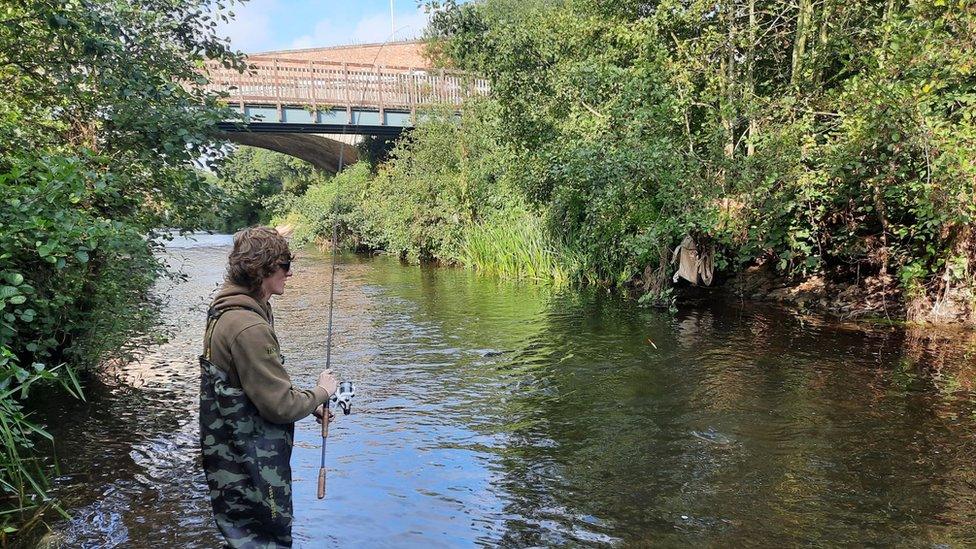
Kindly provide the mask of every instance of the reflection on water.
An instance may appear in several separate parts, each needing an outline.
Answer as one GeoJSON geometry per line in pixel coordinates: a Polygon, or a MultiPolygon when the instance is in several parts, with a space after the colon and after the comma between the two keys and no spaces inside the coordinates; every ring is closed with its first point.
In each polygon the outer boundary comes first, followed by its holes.
{"type": "MultiPolygon", "coordinates": [[[[976,543],[976,430],[973,340],[935,342],[895,330],[875,331],[738,304],[714,304],[669,315],[640,309],[599,292],[554,293],[540,288],[500,283],[458,270],[405,268],[393,260],[347,257],[339,272],[334,360],[341,376],[358,383],[353,415],[341,416],[330,431],[328,499],[314,498],[320,443],[318,426],[308,419],[298,423],[294,457],[296,546],[495,546],[640,544],[671,545],[815,544],[970,545],[976,543]]],[[[53,524],[57,539],[68,547],[217,545],[196,450],[197,356],[208,297],[222,276],[229,240],[170,248],[170,263],[184,268],[189,281],[158,288],[171,299],[165,315],[172,339],[133,364],[110,370],[89,388],[91,404],[43,410],[60,440],[58,452],[64,474],[57,485],[74,518],[53,524]]],[[[329,266],[312,252],[298,260],[287,294],[275,302],[277,328],[295,384],[310,387],[324,362],[329,266]]]]}

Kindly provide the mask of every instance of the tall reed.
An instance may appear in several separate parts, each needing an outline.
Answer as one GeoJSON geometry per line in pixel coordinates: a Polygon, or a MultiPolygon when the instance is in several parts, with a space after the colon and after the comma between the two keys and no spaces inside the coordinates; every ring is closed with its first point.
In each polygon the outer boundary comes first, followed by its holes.
{"type": "MultiPolygon", "coordinates": [[[[47,509],[53,508],[64,517],[68,516],[49,496],[48,491],[50,487],[47,467],[33,451],[37,440],[53,443],[53,436],[30,419],[19,400],[26,397],[31,386],[38,383],[56,383],[75,398],[84,400],[82,389],[75,372],[67,364],[48,369],[36,363],[31,371],[16,368],[16,376],[6,377],[0,374],[0,439],[3,443],[3,449],[0,453],[0,546],[6,546],[8,536],[29,529],[47,509]]],[[[7,366],[12,355],[6,347],[0,347],[0,367],[7,366]]]]}
{"type": "Polygon", "coordinates": [[[561,286],[569,282],[570,271],[564,258],[546,232],[541,221],[533,215],[523,215],[491,220],[475,224],[466,229],[466,238],[462,251],[462,259],[465,265],[486,274],[508,279],[537,281],[561,286]]]}

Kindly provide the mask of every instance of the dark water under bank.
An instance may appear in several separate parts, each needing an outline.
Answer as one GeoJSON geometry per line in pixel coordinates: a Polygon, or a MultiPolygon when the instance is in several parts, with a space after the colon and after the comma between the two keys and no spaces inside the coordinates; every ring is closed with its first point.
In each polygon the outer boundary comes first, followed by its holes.
{"type": "MultiPolygon", "coordinates": [[[[898,329],[878,330],[789,315],[777,308],[733,303],[703,304],[672,315],[643,309],[599,292],[560,292],[493,281],[462,270],[407,268],[390,259],[347,257],[339,273],[335,360],[341,376],[358,382],[354,414],[339,418],[329,433],[329,498],[315,499],[319,452],[318,426],[309,419],[298,423],[294,458],[297,547],[604,545],[642,543],[664,546],[699,545],[870,544],[924,546],[976,545],[976,351],[971,340],[925,346],[898,329]]],[[[224,239],[169,250],[173,264],[184,267],[189,282],[159,286],[171,303],[163,314],[173,338],[131,365],[110,369],[90,386],[88,406],[55,404],[39,412],[57,436],[62,472],[57,489],[74,518],[54,522],[52,539],[71,547],[147,546],[216,547],[203,477],[197,468],[196,407],[200,340],[208,296],[221,278],[228,247],[224,239]]],[[[314,252],[299,259],[287,293],[275,302],[278,332],[295,384],[310,387],[324,362],[328,264],[314,252]]]]}

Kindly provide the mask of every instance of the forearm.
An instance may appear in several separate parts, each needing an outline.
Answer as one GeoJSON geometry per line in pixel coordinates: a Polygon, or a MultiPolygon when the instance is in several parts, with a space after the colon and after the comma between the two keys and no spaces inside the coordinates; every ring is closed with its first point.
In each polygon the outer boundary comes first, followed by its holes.
{"type": "Polygon", "coordinates": [[[265,402],[267,412],[261,415],[273,423],[292,423],[309,415],[320,405],[328,400],[329,396],[325,389],[317,386],[310,390],[299,390],[292,387],[286,397],[276,402],[265,402]]]}
{"type": "Polygon", "coordinates": [[[311,414],[315,408],[326,401],[330,396],[324,388],[317,386],[310,390],[302,390],[291,386],[290,382],[284,383],[280,380],[260,379],[264,376],[241,376],[242,388],[258,409],[261,416],[268,421],[281,424],[292,423],[311,414]]]}
{"type": "Polygon", "coordinates": [[[292,423],[308,415],[318,406],[327,400],[330,396],[325,388],[317,386],[309,390],[302,390],[294,387],[280,360],[277,350],[277,343],[269,330],[256,327],[246,330],[248,336],[233,348],[234,359],[243,391],[255,405],[259,413],[265,420],[278,424],[292,423]]]}

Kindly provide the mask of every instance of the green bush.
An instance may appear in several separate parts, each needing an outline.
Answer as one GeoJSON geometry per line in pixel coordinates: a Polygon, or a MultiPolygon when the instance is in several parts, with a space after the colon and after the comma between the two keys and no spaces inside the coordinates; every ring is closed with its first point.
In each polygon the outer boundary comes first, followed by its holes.
{"type": "Polygon", "coordinates": [[[338,236],[341,246],[352,249],[369,248],[378,247],[359,206],[358,199],[371,176],[368,165],[364,162],[352,166],[335,176],[309,186],[303,195],[284,204],[283,212],[274,218],[272,222],[279,225],[291,225],[294,231],[292,236],[297,245],[316,243],[323,244],[331,240],[333,225],[338,219],[338,236]]]}
{"type": "Polygon", "coordinates": [[[29,420],[21,403],[30,388],[39,383],[55,384],[80,399],[82,394],[75,371],[130,353],[135,336],[147,333],[155,317],[148,289],[163,270],[154,256],[157,227],[199,228],[221,195],[193,166],[196,160],[218,156],[215,122],[234,117],[217,95],[205,91],[199,67],[208,58],[242,69],[240,55],[231,53],[213,31],[221,13],[204,0],[157,0],[70,2],[52,0],[10,1],[0,6],[0,135],[5,136],[0,146],[0,432],[5,448],[0,457],[0,545],[39,510],[52,504],[46,495],[48,469],[35,459],[34,444],[51,436],[29,420]]]}
{"type": "Polygon", "coordinates": [[[374,169],[364,162],[352,166],[330,180],[311,186],[301,198],[289,203],[289,208],[274,219],[275,223],[293,224],[297,243],[329,241],[333,223],[338,218],[340,239],[347,248],[385,251],[411,261],[438,262],[447,265],[470,265],[485,271],[510,277],[560,280],[566,277],[565,269],[557,265],[558,257],[540,225],[539,216],[526,209],[511,185],[505,163],[499,160],[508,153],[495,146],[494,105],[474,102],[466,106],[460,118],[449,110],[435,110],[424,115],[420,124],[394,146],[387,161],[374,169]],[[486,240],[503,234],[513,248],[507,253],[486,240]],[[504,227],[512,222],[523,229],[504,227]]]}
{"type": "MultiPolygon", "coordinates": [[[[491,98],[466,104],[459,118],[449,111],[437,111],[399,142],[373,175],[361,170],[347,186],[356,199],[342,205],[344,232],[363,236],[361,241],[412,260],[474,265],[486,272],[541,279],[541,272],[608,287],[642,287],[644,304],[672,305],[670,252],[687,234],[716,251],[715,265],[727,275],[764,263],[789,280],[820,276],[829,281],[900,290],[908,300],[937,299],[953,288],[976,286],[976,231],[976,70],[970,50],[976,41],[976,15],[970,2],[911,2],[906,4],[866,0],[841,5],[804,0],[788,5],[768,0],[629,2],[491,0],[462,4],[436,1],[429,39],[436,62],[486,75],[491,80],[491,98]]],[[[314,234],[326,232],[325,213],[307,214],[314,234]]],[[[329,212],[331,203],[321,196],[310,200],[329,212]]],[[[346,187],[322,192],[349,197],[346,187]]]]}
{"type": "Polygon", "coordinates": [[[233,232],[241,228],[269,222],[277,212],[287,211],[294,200],[312,186],[324,180],[324,175],[318,172],[308,163],[281,153],[245,146],[237,146],[228,155],[216,174],[209,174],[210,180],[221,196],[220,202],[221,206],[214,219],[208,222],[211,229],[233,232]]]}

